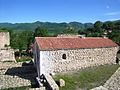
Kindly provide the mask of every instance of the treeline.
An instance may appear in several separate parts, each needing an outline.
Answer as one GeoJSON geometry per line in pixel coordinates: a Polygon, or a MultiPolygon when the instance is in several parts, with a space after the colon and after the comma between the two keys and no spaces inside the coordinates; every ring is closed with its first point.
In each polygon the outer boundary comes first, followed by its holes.
{"type": "Polygon", "coordinates": [[[118,44],[120,44],[120,21],[112,22],[113,21],[104,22],[104,23],[100,21],[97,21],[93,24],[95,25],[91,28],[87,28],[84,30],[79,30],[78,32],[79,34],[83,34],[87,36],[88,37],[107,37],[111,39],[118,44]]]}
{"type": "MultiPolygon", "coordinates": [[[[111,39],[115,42],[119,44],[120,44],[120,21],[113,21],[115,22],[110,21],[106,22],[96,21],[94,24],[90,24],[90,27],[89,25],[85,28],[81,28],[77,27],[77,22],[75,26],[75,22],[74,21],[74,26],[69,25],[68,27],[65,23],[63,24],[62,25],[66,28],[61,28],[59,32],[56,33],[56,31],[51,34],[48,28],[47,26],[47,28],[44,26],[39,26],[39,25],[33,30],[24,30],[17,32],[14,30],[13,30],[10,28],[1,27],[0,31],[9,31],[10,33],[10,42],[11,42],[10,46],[15,49],[19,49],[20,51],[25,50],[29,50],[31,45],[34,41],[34,38],[39,36],[43,37],[47,36],[48,37],[53,36],[57,36],[57,34],[78,34],[83,35],[87,37],[107,37],[111,39]]],[[[57,27],[58,26],[54,26],[56,30],[57,27]]],[[[36,22],[39,23],[41,22],[36,22]]]]}
{"type": "Polygon", "coordinates": [[[56,23],[48,22],[44,22],[36,21],[38,22],[30,23],[14,23],[16,24],[8,23],[0,23],[0,27],[3,27],[8,29],[15,30],[17,32],[18,30],[18,32],[27,30],[32,31],[34,31],[38,26],[43,27],[45,27],[49,32],[49,34],[57,33],[55,34],[60,33],[68,27],[73,27],[76,31],[91,27],[93,27],[93,24],[91,23],[84,23],[76,22],[64,23],[66,22],[60,23],[56,23]]]}

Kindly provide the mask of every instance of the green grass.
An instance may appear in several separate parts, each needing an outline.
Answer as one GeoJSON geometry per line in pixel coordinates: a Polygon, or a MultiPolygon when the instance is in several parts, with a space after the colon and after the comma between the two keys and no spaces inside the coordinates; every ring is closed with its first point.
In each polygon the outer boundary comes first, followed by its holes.
{"type": "Polygon", "coordinates": [[[120,65],[103,65],[105,66],[94,67],[85,69],[75,72],[70,72],[62,74],[58,74],[53,78],[57,81],[61,78],[65,80],[66,84],[66,86],[59,89],[62,90],[73,90],[80,89],[80,88],[85,90],[89,90],[90,89],[104,84],[110,77],[117,69],[120,65]]]}
{"type": "Polygon", "coordinates": [[[33,59],[29,57],[22,57],[19,59],[20,58],[16,58],[16,61],[19,62],[31,61],[33,59]]]}

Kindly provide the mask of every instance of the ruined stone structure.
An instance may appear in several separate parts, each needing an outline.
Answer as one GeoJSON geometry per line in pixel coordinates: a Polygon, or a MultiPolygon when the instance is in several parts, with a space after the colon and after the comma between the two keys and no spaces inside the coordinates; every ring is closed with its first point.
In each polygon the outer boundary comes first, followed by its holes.
{"type": "Polygon", "coordinates": [[[15,61],[14,54],[14,50],[9,47],[10,43],[10,39],[9,32],[0,32],[0,62],[3,61],[1,62],[6,61],[15,61]]]}
{"type": "Polygon", "coordinates": [[[5,48],[6,45],[10,45],[10,39],[9,32],[0,32],[0,48],[5,48]]]}
{"type": "Polygon", "coordinates": [[[38,77],[43,74],[48,73],[53,73],[64,72],[68,71],[79,70],[79,69],[88,67],[101,65],[108,64],[116,64],[116,55],[119,48],[116,44],[109,39],[105,38],[83,38],[75,37],[71,38],[57,37],[37,37],[35,38],[34,53],[34,62],[37,69],[38,75],[38,77]]]}
{"type": "Polygon", "coordinates": [[[35,77],[36,77],[36,74],[33,66],[32,65],[28,66],[30,65],[26,66],[22,66],[22,62],[16,63],[18,62],[0,62],[0,90],[3,89],[10,88],[21,87],[26,86],[30,86],[32,82],[33,82],[35,77]]]}
{"type": "Polygon", "coordinates": [[[3,61],[1,62],[6,61],[15,61],[14,52],[14,50],[12,49],[3,48],[5,49],[0,49],[0,61],[3,61]]]}

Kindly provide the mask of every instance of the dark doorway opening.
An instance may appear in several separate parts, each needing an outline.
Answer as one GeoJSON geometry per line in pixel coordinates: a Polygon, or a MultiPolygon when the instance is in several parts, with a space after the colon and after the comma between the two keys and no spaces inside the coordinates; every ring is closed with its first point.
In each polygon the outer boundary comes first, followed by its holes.
{"type": "Polygon", "coordinates": [[[116,59],[116,63],[119,64],[120,60],[120,49],[117,53],[116,59]]]}

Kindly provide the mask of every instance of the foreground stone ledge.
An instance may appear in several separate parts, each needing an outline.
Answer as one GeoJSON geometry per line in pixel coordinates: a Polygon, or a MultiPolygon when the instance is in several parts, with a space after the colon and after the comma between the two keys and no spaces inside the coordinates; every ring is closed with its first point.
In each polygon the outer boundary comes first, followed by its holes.
{"type": "Polygon", "coordinates": [[[104,85],[105,88],[108,88],[108,90],[120,90],[120,66],[115,73],[111,76],[109,80],[108,79],[104,85]]]}
{"type": "Polygon", "coordinates": [[[100,86],[89,90],[120,90],[120,66],[115,73],[109,78],[103,86],[100,86]]]}
{"type": "Polygon", "coordinates": [[[97,87],[89,90],[108,90],[108,89],[102,86],[97,87]]]}
{"type": "Polygon", "coordinates": [[[25,86],[30,86],[31,84],[30,80],[24,79],[17,76],[4,75],[0,75],[0,89],[11,88],[25,86]]]}
{"type": "Polygon", "coordinates": [[[44,74],[43,76],[46,81],[47,82],[45,82],[47,86],[45,86],[49,89],[47,90],[59,90],[59,87],[58,86],[52,77],[53,76],[51,76],[48,74],[44,74]]]}

